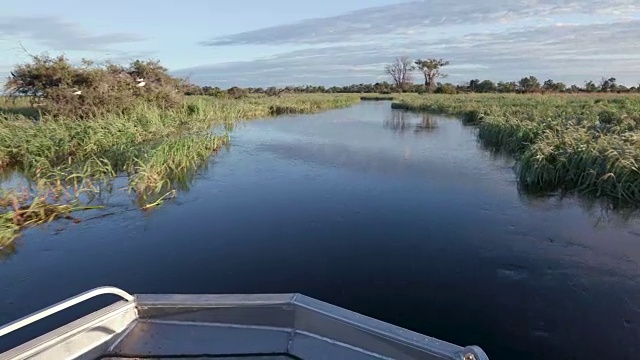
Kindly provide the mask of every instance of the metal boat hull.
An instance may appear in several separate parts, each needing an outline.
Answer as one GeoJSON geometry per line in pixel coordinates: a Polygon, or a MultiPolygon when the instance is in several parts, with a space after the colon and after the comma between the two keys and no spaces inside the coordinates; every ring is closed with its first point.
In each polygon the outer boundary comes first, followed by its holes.
{"type": "MultiPolygon", "coordinates": [[[[366,360],[374,359],[425,360],[489,360],[478,347],[462,347],[416,333],[299,294],[283,295],[136,295],[95,312],[0,355],[0,360],[19,359],[73,359],[77,360],[151,358],[202,358],[282,360],[289,359],[343,359],[366,360]]],[[[73,298],[33,315],[19,320],[0,329],[0,336],[32,322],[33,317],[42,318],[41,313],[68,307],[65,303],[74,302],[73,298]]],[[[114,288],[101,288],[100,294],[114,288]]],[[[88,292],[78,296],[87,297],[88,292]]]]}

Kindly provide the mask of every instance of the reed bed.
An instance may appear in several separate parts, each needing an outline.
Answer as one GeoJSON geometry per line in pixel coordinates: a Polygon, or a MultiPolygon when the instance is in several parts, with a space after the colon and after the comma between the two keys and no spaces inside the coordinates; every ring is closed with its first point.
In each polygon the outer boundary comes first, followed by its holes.
{"type": "Polygon", "coordinates": [[[560,190],[594,195],[598,197],[606,197],[622,204],[640,205],[640,95],[601,95],[474,95],[441,96],[432,95],[418,99],[403,99],[393,104],[395,108],[419,111],[428,111],[461,116],[466,121],[479,126],[478,137],[486,146],[515,155],[518,161],[517,175],[522,187],[532,192],[547,192],[560,190]]]}
{"type": "Polygon", "coordinates": [[[361,101],[392,101],[396,99],[395,97],[391,95],[375,94],[367,94],[369,95],[364,95],[360,97],[361,101]]]}
{"type": "Polygon", "coordinates": [[[116,176],[126,176],[128,180],[127,190],[134,195],[140,208],[147,209],[157,206],[180,190],[186,190],[198,171],[207,165],[210,156],[228,144],[230,139],[228,134],[239,121],[283,114],[313,113],[328,109],[348,106],[360,100],[356,95],[287,95],[279,97],[249,97],[242,99],[219,99],[208,97],[189,97],[180,108],[165,109],[146,103],[140,103],[126,113],[108,113],[95,118],[85,119],[34,117],[24,99],[12,100],[0,97],[0,171],[18,171],[30,181],[30,188],[16,189],[3,184],[0,199],[0,249],[7,247],[23,228],[69,216],[72,212],[92,208],[88,204],[95,195],[106,190],[110,191],[116,176]]]}

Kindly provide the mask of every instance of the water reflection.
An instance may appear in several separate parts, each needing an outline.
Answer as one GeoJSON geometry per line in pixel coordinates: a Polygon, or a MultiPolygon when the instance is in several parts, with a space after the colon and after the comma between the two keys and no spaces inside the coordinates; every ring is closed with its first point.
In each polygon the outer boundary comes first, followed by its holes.
{"type": "Polygon", "coordinates": [[[624,227],[637,221],[640,217],[640,209],[636,206],[622,206],[606,198],[600,199],[587,196],[580,196],[568,193],[554,193],[550,194],[530,193],[523,189],[519,189],[518,193],[520,201],[528,208],[540,210],[550,210],[577,207],[589,216],[590,222],[595,228],[609,224],[618,227],[624,227]]]}
{"type": "Polygon", "coordinates": [[[9,244],[0,248],[0,262],[8,259],[12,256],[17,254],[18,250],[18,246],[17,241],[9,244]]]}
{"type": "Polygon", "coordinates": [[[425,113],[421,113],[419,114],[395,109],[391,111],[390,116],[384,121],[383,126],[384,128],[389,129],[397,133],[403,133],[411,131],[416,134],[433,132],[438,128],[438,124],[436,118],[433,114],[425,113]]]}
{"type": "Polygon", "coordinates": [[[416,124],[414,132],[416,133],[427,132],[432,132],[438,128],[438,125],[435,117],[431,114],[421,114],[421,122],[417,124],[416,124]]]}

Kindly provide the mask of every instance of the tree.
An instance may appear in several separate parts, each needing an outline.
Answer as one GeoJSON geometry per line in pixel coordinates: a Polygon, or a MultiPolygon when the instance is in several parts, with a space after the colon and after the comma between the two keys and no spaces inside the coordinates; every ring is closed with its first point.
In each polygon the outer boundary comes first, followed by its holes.
{"type": "Polygon", "coordinates": [[[547,79],[544,83],[542,87],[543,90],[555,92],[561,92],[565,90],[566,89],[566,85],[564,83],[560,82],[556,82],[551,79],[547,79]]]}
{"type": "Polygon", "coordinates": [[[623,85],[617,85],[615,91],[619,93],[623,93],[630,92],[630,89],[623,85]]]}
{"type": "Polygon", "coordinates": [[[477,85],[477,91],[483,93],[495,92],[497,89],[495,84],[490,80],[484,80],[477,85]]]}
{"type": "Polygon", "coordinates": [[[436,79],[440,77],[441,78],[447,77],[447,75],[440,72],[441,68],[450,64],[450,62],[442,59],[431,59],[423,60],[419,59],[415,61],[415,63],[418,69],[423,73],[425,81],[425,85],[430,92],[435,91],[437,87],[437,83],[436,79]]]}
{"type": "Polygon", "coordinates": [[[543,84],[542,88],[545,90],[550,91],[554,91],[555,86],[555,82],[551,79],[547,79],[543,84]]]}
{"type": "Polygon", "coordinates": [[[202,94],[207,96],[222,97],[224,93],[219,87],[215,87],[205,86],[201,88],[201,92],[202,94]]]}
{"type": "Polygon", "coordinates": [[[478,89],[479,83],[480,85],[480,80],[478,79],[474,79],[469,81],[469,86],[468,86],[470,91],[473,92],[477,91],[478,89]]]}
{"type": "Polygon", "coordinates": [[[540,84],[538,80],[535,76],[528,76],[530,77],[523,78],[518,82],[518,86],[520,91],[523,92],[535,92],[539,90],[540,88],[540,84]]]}
{"type": "Polygon", "coordinates": [[[276,87],[270,87],[263,91],[268,96],[278,97],[286,90],[285,88],[279,89],[276,87]]]}
{"type": "Polygon", "coordinates": [[[597,91],[597,87],[593,81],[589,81],[585,83],[585,91],[588,92],[595,92],[597,91]]]}
{"type": "Polygon", "coordinates": [[[612,78],[608,78],[602,77],[599,86],[600,91],[605,92],[616,91],[617,86],[616,82],[616,78],[610,77],[612,78]]]}
{"type": "Polygon", "coordinates": [[[127,66],[108,63],[99,65],[89,61],[83,61],[81,65],[74,65],[63,56],[53,57],[45,55],[31,56],[31,62],[15,66],[5,84],[4,93],[11,96],[29,97],[34,107],[50,116],[78,119],[85,119],[108,113],[122,113],[135,109],[137,104],[141,101],[164,107],[181,107],[183,103],[183,94],[187,91],[199,90],[179,79],[169,75],[166,68],[162,67],[158,61],[135,61],[127,66]]]}
{"type": "Polygon", "coordinates": [[[445,94],[456,94],[457,92],[456,88],[453,84],[449,83],[444,83],[446,84],[439,84],[438,88],[436,89],[436,93],[445,94]]]}
{"type": "Polygon", "coordinates": [[[396,58],[395,62],[386,66],[385,71],[392,79],[397,88],[401,93],[412,81],[412,76],[411,72],[414,69],[409,58],[405,56],[396,58]]]}
{"type": "Polygon", "coordinates": [[[573,93],[579,93],[581,89],[576,85],[574,84],[569,87],[569,91],[573,93]]]}
{"type": "Polygon", "coordinates": [[[238,99],[246,97],[248,95],[248,91],[245,89],[238,87],[234,87],[227,89],[227,93],[230,97],[234,99],[238,99]]]}
{"type": "Polygon", "coordinates": [[[502,81],[497,83],[496,88],[498,92],[503,93],[514,93],[517,91],[518,85],[516,82],[502,82],[502,81]]]}
{"type": "Polygon", "coordinates": [[[373,86],[374,92],[384,94],[390,94],[392,91],[391,87],[393,87],[389,83],[385,81],[386,82],[378,83],[374,84],[373,86]]]}

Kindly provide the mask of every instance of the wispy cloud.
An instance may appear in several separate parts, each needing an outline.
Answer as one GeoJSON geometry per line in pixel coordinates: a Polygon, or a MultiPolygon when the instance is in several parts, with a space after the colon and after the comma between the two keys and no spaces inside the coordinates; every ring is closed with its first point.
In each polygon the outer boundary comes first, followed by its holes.
{"type": "Polygon", "coordinates": [[[446,35],[430,39],[418,37],[407,38],[400,44],[388,41],[344,44],[307,48],[257,60],[197,67],[181,70],[176,73],[189,73],[194,81],[205,84],[214,83],[216,78],[228,78],[236,85],[255,86],[315,83],[328,85],[358,82],[378,81],[383,77],[382,64],[401,54],[416,58],[427,56],[441,57],[451,60],[453,65],[448,68],[451,77],[448,81],[457,82],[471,78],[490,78],[498,80],[515,80],[530,73],[540,77],[552,77],[563,81],[579,83],[586,79],[596,79],[602,76],[617,76],[624,82],[636,84],[640,75],[640,56],[638,52],[637,38],[640,33],[640,20],[593,24],[576,24],[551,22],[547,25],[446,35]]]}
{"type": "Polygon", "coordinates": [[[158,53],[155,51],[139,51],[131,52],[115,51],[113,52],[106,53],[106,55],[97,59],[100,61],[107,61],[112,63],[121,64],[129,63],[135,60],[156,59],[158,53]]]}
{"type": "Polygon", "coordinates": [[[360,42],[375,39],[379,36],[400,35],[410,36],[415,35],[423,35],[437,28],[453,26],[517,22],[529,19],[540,21],[553,17],[572,15],[624,18],[635,12],[640,11],[640,3],[636,0],[524,0],[520,1],[508,0],[462,0],[453,2],[449,0],[430,0],[428,1],[416,1],[360,10],[333,17],[312,19],[296,23],[277,26],[220,37],[216,37],[202,42],[206,46],[248,45],[317,44],[344,42],[360,42]]]}
{"type": "Polygon", "coordinates": [[[29,39],[49,48],[53,50],[68,51],[104,51],[106,46],[118,44],[134,42],[143,40],[143,38],[137,35],[128,33],[115,33],[96,35],[91,34],[77,24],[64,21],[55,17],[36,17],[0,16],[0,39],[29,39]]]}

